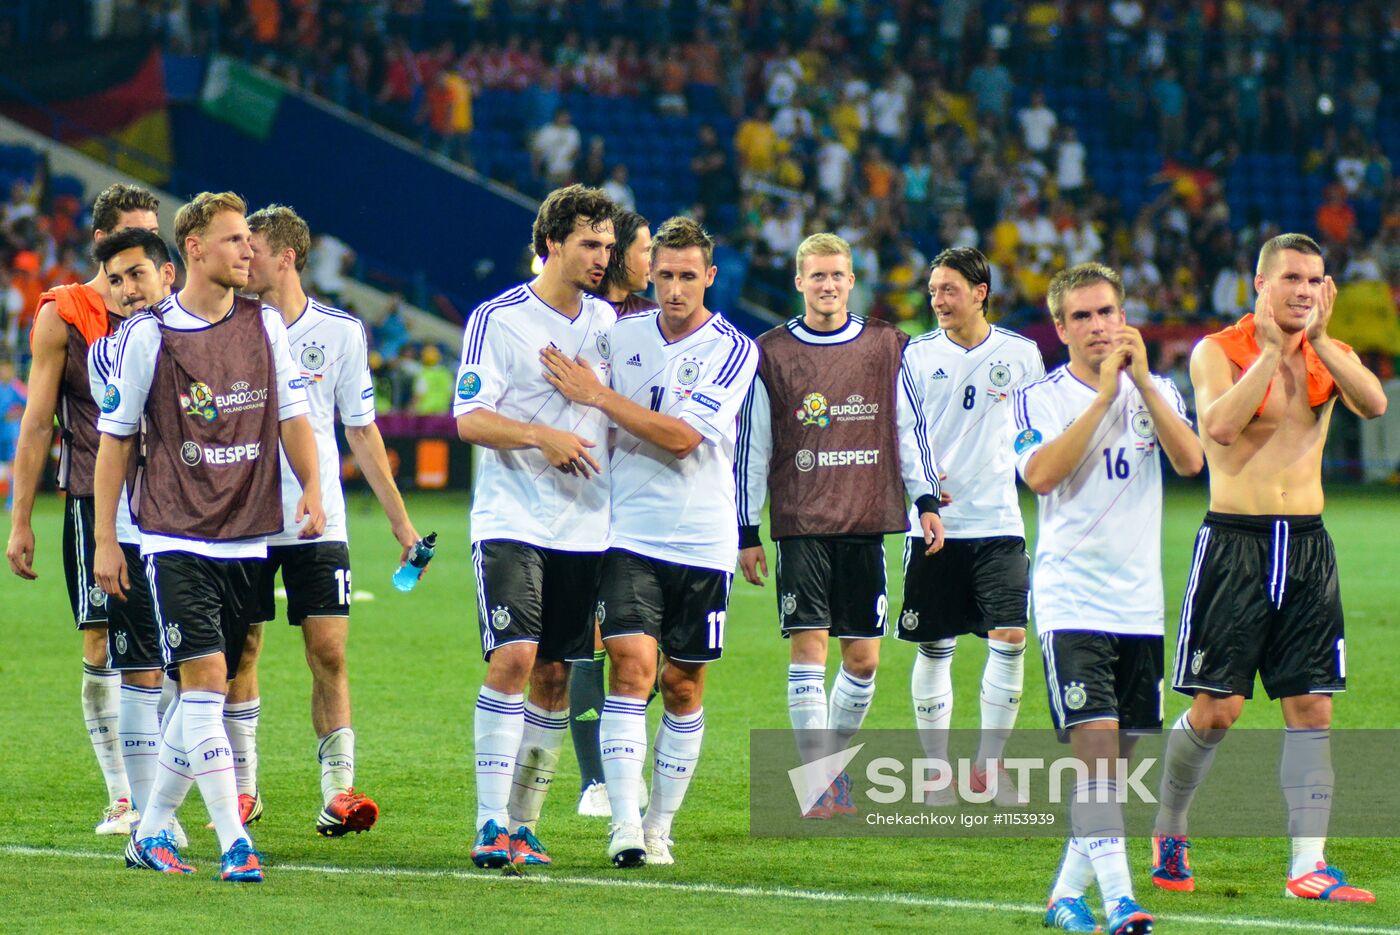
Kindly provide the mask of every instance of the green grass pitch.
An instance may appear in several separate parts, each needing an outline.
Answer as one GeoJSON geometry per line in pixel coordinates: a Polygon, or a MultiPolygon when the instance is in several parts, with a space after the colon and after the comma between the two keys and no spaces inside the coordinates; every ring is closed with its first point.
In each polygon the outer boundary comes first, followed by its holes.
{"type": "MultiPolygon", "coordinates": [[[[539,830],[557,863],[522,880],[473,870],[468,859],[474,812],[470,753],[474,699],[482,674],[463,495],[414,494],[408,502],[419,531],[439,530],[439,554],[417,591],[401,596],[388,583],[399,553],[371,497],[354,495],[350,507],[356,591],[371,592],[354,607],[350,656],[360,785],[384,810],[371,833],[333,841],[312,833],[320,801],[309,709],[309,679],[298,634],[281,622],[270,626],[263,659],[259,774],[268,814],[252,830],[269,872],[262,887],[228,887],[213,881],[219,855],[196,790],[181,815],[193,841],[185,854],[201,873],[178,879],[124,870],[120,840],[91,834],[105,800],[100,777],[79,721],[80,650],[62,587],[58,499],[44,496],[37,517],[40,581],[0,580],[0,930],[53,932],[110,930],[272,932],[541,930],[610,931],[1034,931],[1061,846],[1057,840],[758,840],[747,834],[748,730],[786,727],[786,645],[776,633],[773,591],[735,582],[724,657],[707,679],[707,732],[700,769],[675,828],[677,865],[622,873],[607,865],[604,821],[576,816],[576,768],[569,748],[539,830]]],[[[1288,843],[1281,839],[1197,840],[1192,857],[1200,884],[1196,894],[1162,893],[1148,882],[1146,841],[1129,841],[1137,892],[1164,932],[1400,932],[1400,827],[1393,838],[1333,840],[1328,856],[1379,896],[1376,906],[1305,904],[1280,897],[1288,843]]],[[[1338,548],[1347,613],[1350,691],[1337,701],[1337,727],[1400,727],[1400,700],[1393,688],[1400,665],[1400,576],[1393,542],[1398,496],[1391,490],[1339,489],[1331,493],[1326,519],[1338,548]]],[[[1194,532],[1205,506],[1202,489],[1191,485],[1168,492],[1164,553],[1169,622],[1179,609],[1194,532]]],[[[888,640],[869,727],[911,727],[908,682],[913,647],[888,640]]],[[[955,663],[956,727],[975,727],[983,650],[967,637],[955,663]]],[[[1021,726],[1049,727],[1039,655],[1029,651],[1021,726]]],[[[1248,706],[1242,726],[1280,725],[1277,707],[1261,699],[1248,706]]],[[[889,548],[892,620],[899,604],[898,548],[889,548]]],[[[1169,721],[1185,702],[1172,696],[1169,721]]]]}

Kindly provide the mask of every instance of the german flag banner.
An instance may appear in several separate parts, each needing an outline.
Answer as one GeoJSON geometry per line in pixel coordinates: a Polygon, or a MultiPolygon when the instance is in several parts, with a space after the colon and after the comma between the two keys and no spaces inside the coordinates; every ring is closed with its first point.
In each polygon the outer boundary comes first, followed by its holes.
{"type": "Polygon", "coordinates": [[[167,182],[172,155],[168,102],[161,55],[157,46],[135,46],[130,43],[108,43],[97,45],[11,49],[0,61],[0,112],[151,184],[167,182]]]}

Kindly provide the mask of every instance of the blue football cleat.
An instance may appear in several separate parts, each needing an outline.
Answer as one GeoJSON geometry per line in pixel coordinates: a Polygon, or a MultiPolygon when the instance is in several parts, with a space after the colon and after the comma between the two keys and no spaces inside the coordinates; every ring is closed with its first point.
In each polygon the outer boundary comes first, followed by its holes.
{"type": "Polygon", "coordinates": [[[246,837],[239,837],[222,856],[219,880],[228,882],[259,883],[265,881],[261,862],[261,855],[246,837]]]}
{"type": "Polygon", "coordinates": [[[1121,897],[1114,905],[1109,915],[1108,924],[1108,932],[1112,935],[1147,935],[1153,931],[1154,918],[1130,897],[1121,897]]]}
{"type": "Polygon", "coordinates": [[[1185,892],[1195,891],[1195,883],[1187,852],[1191,845],[1187,836],[1157,835],[1152,838],[1153,863],[1151,877],[1154,885],[1169,890],[1185,892]]]}
{"type": "Polygon", "coordinates": [[[834,779],[831,789],[832,795],[831,807],[835,814],[858,814],[858,809],[853,800],[852,791],[852,781],[848,773],[844,771],[834,779]]]}
{"type": "Polygon", "coordinates": [[[517,866],[547,866],[553,863],[544,846],[528,827],[521,825],[515,835],[510,836],[510,863],[517,866]]]}
{"type": "Polygon", "coordinates": [[[471,859],[475,866],[482,869],[499,869],[511,861],[511,847],[509,833],[494,820],[489,820],[481,827],[471,852],[471,859]]]}
{"type": "Polygon", "coordinates": [[[137,840],[134,831],[128,843],[125,855],[127,868],[155,870],[162,873],[191,874],[195,872],[195,868],[183,862],[173,837],[168,830],[163,830],[156,835],[137,840]]]}
{"type": "Polygon", "coordinates": [[[1098,932],[1102,931],[1084,898],[1066,896],[1052,902],[1048,906],[1044,921],[1046,927],[1072,932],[1098,932]]]}

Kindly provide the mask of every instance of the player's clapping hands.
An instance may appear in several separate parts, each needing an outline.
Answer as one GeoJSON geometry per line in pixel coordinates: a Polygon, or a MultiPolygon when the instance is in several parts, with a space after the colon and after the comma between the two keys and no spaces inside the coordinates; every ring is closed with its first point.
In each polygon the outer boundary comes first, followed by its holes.
{"type": "Polygon", "coordinates": [[[1119,388],[1119,373],[1131,364],[1133,353],[1131,343],[1122,342],[1115,336],[1112,349],[1099,365],[1099,395],[1109,401],[1116,398],[1119,388]]]}
{"type": "Polygon", "coordinates": [[[1281,351],[1284,343],[1284,335],[1274,316],[1271,294],[1271,285],[1267,280],[1259,290],[1254,311],[1255,338],[1261,350],[1281,351]]]}
{"type": "Polygon", "coordinates": [[[1149,384],[1150,378],[1147,349],[1140,331],[1135,327],[1125,324],[1115,335],[1114,340],[1115,350],[1125,349],[1128,355],[1125,367],[1134,383],[1141,390],[1149,384]]]}
{"type": "Polygon", "coordinates": [[[1307,317],[1305,324],[1305,336],[1309,342],[1316,343],[1326,337],[1326,330],[1331,317],[1337,293],[1335,282],[1331,276],[1325,276],[1318,299],[1307,317]]]}

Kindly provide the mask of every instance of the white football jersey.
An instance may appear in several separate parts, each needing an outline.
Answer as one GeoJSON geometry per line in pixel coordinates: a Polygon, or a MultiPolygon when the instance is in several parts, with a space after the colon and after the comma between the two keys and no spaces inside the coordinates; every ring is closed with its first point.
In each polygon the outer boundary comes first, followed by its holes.
{"type": "MultiPolygon", "coordinates": [[[[104,407],[98,421],[98,431],[126,437],[137,432],[144,412],[162,342],[161,327],[189,331],[214,327],[209,322],[184,310],[176,293],[158,304],[164,317],[160,322],[151,314],[138,313],[127,320],[114,336],[114,344],[110,345],[112,365],[104,395],[110,390],[115,404],[110,410],[104,407]]],[[[279,422],[309,413],[309,406],[302,378],[290,355],[285,324],[276,308],[264,305],[261,309],[262,324],[268,337],[276,371],[279,422]]],[[[208,541],[144,533],[140,535],[142,555],[168,551],[182,551],[217,559],[262,558],[266,557],[266,539],[258,538],[224,541],[208,541]]]]}
{"type": "MultiPolygon", "coordinates": [[[[1032,575],[1032,606],[1037,631],[1086,630],[1138,635],[1163,634],[1164,603],[1161,564],[1162,477],[1155,422],[1127,373],[1120,373],[1120,392],[1098,427],[1082,461],[1049,495],[1039,497],[1039,523],[1032,575]]],[[[1035,452],[1058,436],[1088,408],[1097,391],[1060,366],[1043,379],[1013,393],[1015,428],[1012,436],[1018,470],[1022,472],[1035,452]]],[[[1171,379],[1153,374],[1152,382],[1183,420],[1187,419],[1184,404],[1171,379]]]]}
{"type": "Polygon", "coordinates": [[[734,461],[738,414],[753,381],[759,359],[756,344],[716,313],[702,327],[679,341],[668,343],[661,332],[656,309],[620,319],[613,331],[612,388],[640,405],[684,421],[704,437],[698,448],[683,459],[618,427],[611,452],[613,546],[651,558],[732,573],[738,553],[734,461]]]}
{"type": "Polygon", "coordinates": [[[941,329],[913,339],[905,348],[898,405],[902,465],[910,498],[911,537],[921,535],[918,515],[912,504],[926,489],[927,481],[919,472],[922,452],[930,452],[939,472],[946,476],[940,487],[952,494],[952,502],[939,511],[947,536],[956,539],[1025,535],[1016,489],[1014,453],[1007,443],[1013,422],[1010,393],[1046,375],[1041,355],[1034,341],[994,326],[986,338],[972,349],[962,348],[941,329]]]}
{"type": "Polygon", "coordinates": [[[506,539],[563,551],[601,551],[609,545],[609,497],[606,417],[597,409],[570,402],[547,382],[539,353],[550,344],[571,358],[583,357],[606,384],[612,356],[609,336],[617,316],[611,304],[584,294],[579,314],[572,320],[543,302],[525,283],[475,308],[467,318],[453,406],[454,417],[484,409],[518,421],[570,431],[595,444],[591,452],[604,471],[587,479],[554,469],[538,449],[498,450],[478,445],[470,532],[472,541],[506,539]]]}
{"type": "MultiPolygon", "coordinates": [[[[314,432],[319,464],[321,499],[326,518],[325,533],[315,541],[347,542],[345,504],[341,481],[341,462],[334,429],[336,409],[345,426],[363,426],[375,421],[374,391],[367,358],[367,342],[362,322],[352,315],[310,299],[301,315],[286,328],[292,358],[305,382],[311,409],[309,418],[314,432]]],[[[284,531],[268,538],[268,545],[295,545],[309,542],[297,538],[298,525],[294,518],[296,505],[303,491],[280,445],[284,531]]]]}
{"type": "MultiPolygon", "coordinates": [[[[112,369],[112,358],[115,335],[98,338],[88,348],[88,370],[90,390],[95,400],[101,400],[112,369]]],[[[128,489],[124,482],[118,501],[116,515],[116,538],[119,543],[139,546],[141,541],[140,532],[131,519],[128,498],[128,489]]]]}

